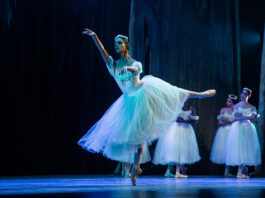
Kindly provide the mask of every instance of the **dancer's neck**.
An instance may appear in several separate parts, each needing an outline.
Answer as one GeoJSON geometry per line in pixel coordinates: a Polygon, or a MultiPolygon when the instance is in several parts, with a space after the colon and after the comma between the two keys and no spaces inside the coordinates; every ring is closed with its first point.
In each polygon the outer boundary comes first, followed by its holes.
{"type": "Polygon", "coordinates": [[[120,56],[120,61],[124,63],[128,62],[131,58],[130,57],[126,51],[125,53],[121,53],[120,56]]]}

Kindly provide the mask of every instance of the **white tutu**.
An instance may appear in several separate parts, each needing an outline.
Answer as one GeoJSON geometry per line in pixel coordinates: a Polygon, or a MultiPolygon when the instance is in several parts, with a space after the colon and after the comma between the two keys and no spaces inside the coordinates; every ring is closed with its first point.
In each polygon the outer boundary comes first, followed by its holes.
{"type": "Polygon", "coordinates": [[[210,160],[214,163],[219,164],[224,164],[224,155],[226,143],[227,137],[228,132],[231,126],[230,124],[226,124],[228,125],[220,126],[218,129],[216,133],[215,138],[213,143],[211,152],[210,156],[210,160]]]}
{"type": "MultiPolygon", "coordinates": [[[[140,144],[149,144],[154,140],[158,138],[160,134],[168,128],[171,123],[175,121],[185,101],[189,95],[189,91],[173,86],[166,82],[158,78],[151,76],[146,76],[141,80],[142,84],[138,89],[129,93],[125,92],[107,111],[103,116],[88,132],[85,136],[81,138],[78,144],[90,152],[101,152],[105,156],[113,160],[124,162],[134,163],[133,162],[134,155],[140,144]]],[[[141,164],[149,160],[150,160],[149,153],[143,154],[141,164]]],[[[123,86],[122,89],[126,89],[126,83],[118,83],[120,87],[123,86]]]]}
{"type": "Polygon", "coordinates": [[[232,124],[227,136],[227,141],[225,153],[225,164],[231,166],[247,165],[251,166],[255,166],[261,164],[261,159],[260,146],[258,138],[256,129],[253,124],[249,121],[237,121],[232,124]]]}
{"type": "Polygon", "coordinates": [[[191,124],[183,123],[173,123],[167,132],[163,134],[159,138],[155,151],[153,162],[155,164],[161,164],[165,165],[172,164],[193,164],[201,159],[199,154],[197,142],[196,138],[195,133],[191,124]]]}

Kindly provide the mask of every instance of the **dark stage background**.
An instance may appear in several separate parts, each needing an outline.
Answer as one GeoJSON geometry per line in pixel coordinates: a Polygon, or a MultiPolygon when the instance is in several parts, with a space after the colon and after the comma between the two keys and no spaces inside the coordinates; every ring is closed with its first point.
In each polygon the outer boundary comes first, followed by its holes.
{"type": "MultiPolygon", "coordinates": [[[[227,94],[232,93],[239,94],[241,87],[247,86],[254,90],[250,103],[258,106],[259,100],[260,72],[264,25],[264,4],[263,0],[242,1],[237,5],[237,1],[225,0],[174,1],[164,0],[134,0],[130,1],[116,0],[54,0],[26,0],[10,0],[0,2],[1,31],[0,36],[0,85],[1,93],[0,104],[1,111],[0,176],[54,174],[82,174],[111,173],[117,163],[107,159],[98,154],[91,154],[81,149],[76,143],[122,93],[109,74],[92,40],[80,34],[86,26],[95,31],[109,53],[116,58],[113,47],[115,34],[129,34],[132,44],[131,55],[144,64],[144,74],[152,74],[180,87],[198,91],[210,88],[217,88],[217,95],[213,98],[200,101],[191,101],[200,117],[199,123],[195,128],[202,160],[189,169],[189,174],[223,174],[223,167],[214,165],[208,161],[212,142],[217,128],[216,116],[225,104],[227,94]],[[238,7],[239,15],[235,14],[238,7]]],[[[143,167],[146,174],[163,174],[165,167],[148,164],[143,167]]],[[[263,137],[260,129],[259,134],[263,144],[263,137]]]]}

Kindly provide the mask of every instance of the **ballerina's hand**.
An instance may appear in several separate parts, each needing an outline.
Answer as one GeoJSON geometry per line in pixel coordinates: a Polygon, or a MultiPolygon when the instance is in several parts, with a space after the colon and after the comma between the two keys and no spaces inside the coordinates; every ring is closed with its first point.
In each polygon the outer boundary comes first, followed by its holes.
{"type": "Polygon", "coordinates": [[[222,120],[227,123],[232,123],[234,121],[232,121],[227,118],[223,118],[222,120]]]}
{"type": "Polygon", "coordinates": [[[243,115],[241,113],[237,112],[233,114],[235,115],[233,116],[237,117],[241,117],[243,115]]]}
{"type": "Polygon", "coordinates": [[[256,121],[258,118],[258,114],[253,114],[250,119],[252,121],[256,121]]]}
{"type": "Polygon", "coordinates": [[[196,116],[191,116],[191,119],[195,121],[199,120],[199,116],[194,115],[196,116]]]}
{"type": "Polygon", "coordinates": [[[127,69],[128,70],[126,66],[122,67],[122,69],[120,71],[121,74],[127,73],[127,69]]]}
{"type": "Polygon", "coordinates": [[[85,28],[85,30],[81,33],[83,34],[91,36],[95,35],[95,33],[91,30],[87,28],[85,28]]]}

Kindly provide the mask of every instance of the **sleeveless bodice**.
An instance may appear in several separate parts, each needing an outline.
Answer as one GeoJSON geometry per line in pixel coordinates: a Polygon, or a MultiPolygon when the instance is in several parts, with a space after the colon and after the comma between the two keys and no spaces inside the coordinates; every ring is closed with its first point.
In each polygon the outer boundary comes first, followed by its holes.
{"type": "Polygon", "coordinates": [[[181,110],[181,111],[178,117],[183,119],[186,120],[190,119],[192,112],[191,110],[185,111],[181,110]]]}
{"type": "Polygon", "coordinates": [[[233,112],[232,114],[230,114],[226,112],[225,113],[217,116],[217,118],[218,120],[223,118],[227,119],[231,121],[234,120],[233,112]]]}
{"type": "Polygon", "coordinates": [[[127,71],[127,72],[122,74],[120,71],[121,71],[122,67],[116,67],[115,72],[114,74],[114,70],[113,61],[112,57],[110,57],[111,61],[107,66],[110,73],[113,77],[121,90],[124,94],[131,94],[138,90],[141,85],[139,84],[140,78],[140,73],[142,73],[142,65],[140,62],[136,61],[131,65],[127,67],[137,67],[138,69],[138,71],[137,72],[133,72],[127,71]]]}

